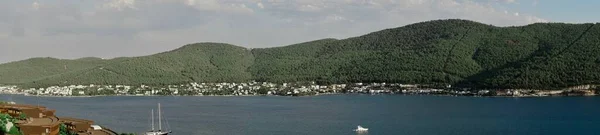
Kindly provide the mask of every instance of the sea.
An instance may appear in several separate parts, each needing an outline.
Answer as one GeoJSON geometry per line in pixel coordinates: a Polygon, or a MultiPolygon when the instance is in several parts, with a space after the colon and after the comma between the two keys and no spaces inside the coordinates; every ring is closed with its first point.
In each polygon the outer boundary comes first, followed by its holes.
{"type": "MultiPolygon", "coordinates": [[[[107,127],[118,132],[142,133],[151,129],[151,109],[156,110],[159,102],[162,107],[162,129],[171,130],[173,135],[354,135],[358,134],[365,135],[568,135],[600,135],[600,97],[553,97],[531,98],[481,97],[422,96],[412,95],[357,95],[359,94],[298,97],[262,96],[226,96],[220,97],[198,96],[160,96],[148,97],[114,96],[92,97],[42,97],[15,95],[0,95],[0,100],[16,102],[22,104],[40,105],[57,110],[56,115],[95,120],[95,124],[107,127]],[[352,130],[359,125],[369,129],[368,133],[358,133],[352,130]]],[[[158,119],[155,126],[158,130],[158,119]]]]}

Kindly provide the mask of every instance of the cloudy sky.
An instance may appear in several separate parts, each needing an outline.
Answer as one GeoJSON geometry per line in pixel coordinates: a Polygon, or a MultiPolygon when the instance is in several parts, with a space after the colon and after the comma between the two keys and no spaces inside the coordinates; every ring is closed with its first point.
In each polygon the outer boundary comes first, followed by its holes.
{"type": "Polygon", "coordinates": [[[5,0],[0,2],[0,63],[26,59],[33,57],[52,57],[69,59],[89,56],[105,58],[146,55],[174,49],[186,44],[200,42],[222,42],[250,48],[258,48],[280,46],[324,38],[336,38],[341,39],[364,34],[386,28],[398,27],[412,23],[436,19],[461,18],[501,26],[524,25],[537,22],[562,22],[579,23],[600,21],[596,13],[600,12],[595,6],[600,5],[600,1],[593,0],[425,0],[5,0]]]}

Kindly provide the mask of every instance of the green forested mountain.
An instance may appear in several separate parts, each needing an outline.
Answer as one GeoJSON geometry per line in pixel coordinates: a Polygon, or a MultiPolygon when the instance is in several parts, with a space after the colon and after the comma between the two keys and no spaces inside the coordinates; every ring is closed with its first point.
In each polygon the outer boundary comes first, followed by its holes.
{"type": "Polygon", "coordinates": [[[333,39],[326,39],[273,48],[248,49],[227,44],[213,43],[190,44],[175,50],[149,56],[106,60],[88,58],[75,60],[33,59],[0,65],[0,83],[21,84],[29,86],[38,86],[80,84],[146,84],[150,85],[175,84],[189,82],[243,82],[251,80],[277,82],[316,81],[324,83],[375,82],[416,83],[423,84],[452,84],[465,87],[492,88],[522,88],[553,89],[585,84],[600,84],[600,26],[587,24],[540,23],[516,27],[498,27],[465,20],[437,20],[413,24],[397,28],[383,30],[356,37],[341,40],[333,39]]]}
{"type": "Polygon", "coordinates": [[[198,44],[190,44],[175,50],[148,56],[129,58],[124,58],[109,60],[103,65],[98,65],[88,69],[62,73],[62,74],[34,80],[26,84],[26,86],[37,87],[55,85],[84,84],[140,84],[155,85],[178,84],[193,82],[243,82],[251,80],[251,75],[246,70],[253,62],[253,57],[248,49],[227,44],[215,43],[200,43],[198,44]]]}
{"type": "Polygon", "coordinates": [[[20,61],[3,64],[0,65],[0,84],[19,84],[31,82],[33,80],[54,76],[69,72],[84,70],[93,67],[105,64],[108,62],[101,59],[97,59],[87,58],[75,60],[66,60],[51,58],[33,58],[26,60],[20,61]]]}
{"type": "Polygon", "coordinates": [[[520,54],[523,56],[518,59],[504,62],[506,64],[492,64],[485,70],[475,75],[471,76],[461,83],[464,85],[475,85],[481,87],[520,88],[541,88],[550,89],[585,84],[600,84],[600,27],[596,24],[582,24],[578,25],[566,24],[535,24],[521,28],[524,36],[529,36],[532,43],[530,49],[523,48],[522,52],[512,54],[502,52],[506,49],[495,50],[503,46],[486,44],[485,51],[480,49],[478,53],[485,56],[477,56],[482,62],[489,63],[499,62],[502,57],[498,58],[494,56],[507,55],[515,55],[520,54]]]}

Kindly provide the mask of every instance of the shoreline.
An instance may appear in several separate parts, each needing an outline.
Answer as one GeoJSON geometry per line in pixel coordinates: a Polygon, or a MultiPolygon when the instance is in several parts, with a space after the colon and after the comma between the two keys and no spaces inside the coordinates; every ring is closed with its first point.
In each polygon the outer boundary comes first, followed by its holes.
{"type": "Polygon", "coordinates": [[[591,97],[600,96],[599,94],[587,95],[562,95],[540,96],[527,95],[525,96],[479,96],[457,95],[431,94],[376,94],[354,93],[321,93],[314,95],[293,96],[275,95],[104,95],[82,96],[67,96],[45,95],[33,95],[27,94],[5,93],[0,93],[0,94],[5,95],[16,95],[32,97],[41,97],[64,98],[83,98],[106,97],[258,97],[262,96],[267,97],[310,97],[317,96],[340,95],[391,95],[414,96],[431,96],[454,97],[469,97],[488,98],[486,97],[495,98],[541,98],[562,97],[591,97]]]}
{"type": "Polygon", "coordinates": [[[157,96],[192,96],[196,97],[207,96],[219,96],[223,97],[240,96],[315,96],[341,94],[359,94],[376,95],[380,94],[397,95],[418,95],[441,96],[459,96],[482,97],[536,97],[559,96],[594,96],[600,94],[600,85],[585,85],[567,88],[560,90],[513,89],[495,89],[491,90],[485,89],[463,88],[458,87],[454,89],[451,85],[445,86],[436,86],[424,84],[370,83],[327,84],[323,85],[315,84],[315,81],[308,84],[300,82],[291,83],[251,82],[246,83],[192,83],[179,85],[157,86],[150,86],[142,85],[138,86],[116,85],[88,85],[53,86],[46,88],[39,88],[21,89],[17,86],[13,86],[0,90],[0,93],[15,94],[19,94],[27,96],[52,97],[61,97],[76,98],[110,96],[150,97],[157,96]]]}

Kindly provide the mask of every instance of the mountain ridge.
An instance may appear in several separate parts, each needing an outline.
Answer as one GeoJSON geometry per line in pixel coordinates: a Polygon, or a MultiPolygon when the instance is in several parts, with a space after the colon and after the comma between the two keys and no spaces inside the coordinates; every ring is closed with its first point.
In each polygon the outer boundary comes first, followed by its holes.
{"type": "Polygon", "coordinates": [[[600,55],[593,53],[600,50],[600,32],[600,27],[593,23],[577,24],[555,23],[538,23],[521,26],[499,27],[467,20],[450,19],[422,22],[373,32],[360,36],[343,39],[333,39],[329,38],[270,48],[246,48],[230,44],[209,42],[189,44],[173,50],[146,56],[105,59],[87,58],[72,60],[47,60],[51,62],[34,62],[40,59],[31,59],[3,64],[0,64],[0,83],[9,84],[17,84],[35,87],[54,85],[85,84],[142,84],[161,85],[194,82],[242,82],[251,80],[277,82],[314,81],[321,83],[388,82],[451,85],[480,88],[518,88],[555,89],[584,84],[599,84],[600,74],[592,68],[600,65],[600,55]],[[51,72],[35,73],[44,64],[52,65],[51,72]],[[64,65],[82,65],[71,70],[60,70],[60,63],[64,65]],[[16,67],[33,67],[37,68],[15,72],[16,67]],[[22,78],[19,73],[33,72],[22,78]],[[569,63],[575,65],[563,65],[569,63]],[[573,67],[579,65],[584,67],[573,67]]]}

